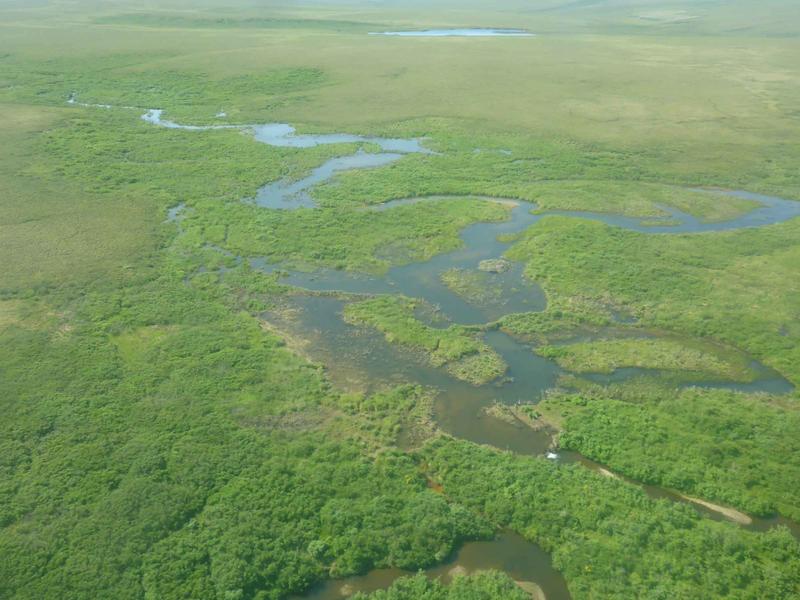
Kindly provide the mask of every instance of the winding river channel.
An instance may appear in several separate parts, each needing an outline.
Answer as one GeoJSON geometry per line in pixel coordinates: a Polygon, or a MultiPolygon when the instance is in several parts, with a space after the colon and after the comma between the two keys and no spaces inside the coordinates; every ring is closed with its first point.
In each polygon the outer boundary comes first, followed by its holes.
{"type": "MultiPolygon", "coordinates": [[[[462,230],[462,247],[424,262],[394,267],[383,277],[321,269],[312,273],[289,270],[260,258],[249,258],[251,265],[266,272],[285,272],[284,283],[316,293],[295,296],[290,317],[278,312],[263,315],[282,330],[308,342],[312,357],[327,366],[332,383],[351,388],[358,382],[367,391],[395,383],[413,382],[437,390],[434,410],[437,426],[454,436],[523,454],[547,456],[564,463],[578,462],[600,472],[609,472],[582,457],[566,452],[552,453],[552,431],[534,431],[520,422],[488,416],[485,409],[495,403],[537,402],[545,391],[554,387],[562,371],[556,363],[535,354],[530,345],[491,327],[482,331],[483,338],[505,361],[509,369],[503,379],[481,386],[472,386],[425,362],[416,354],[387,342],[381,332],[352,326],[341,318],[348,295],[400,294],[420,300],[436,310],[418,315],[432,326],[487,325],[510,313],[544,310],[547,301],[541,288],[523,277],[523,265],[512,263],[506,272],[488,274],[491,289],[502,290],[495,300],[475,304],[456,294],[440,281],[442,273],[453,268],[475,270],[481,261],[500,258],[509,246],[497,237],[526,230],[547,215],[556,214],[599,221],[639,232],[661,235],[713,232],[769,225],[800,216],[800,203],[741,191],[710,190],[715,193],[754,200],[760,207],[729,221],[708,223],[670,207],[662,207],[666,216],[644,222],[632,217],[584,211],[552,211],[534,214],[535,205],[526,201],[475,197],[511,204],[508,220],[497,223],[476,223],[462,230]]],[[[190,126],[165,120],[161,110],[150,110],[141,118],[157,126],[191,130],[235,128],[251,132],[258,142],[276,146],[302,148],[345,142],[377,145],[381,152],[358,151],[350,155],[330,159],[301,180],[272,182],[261,188],[254,199],[245,200],[271,210],[314,209],[312,188],[346,170],[381,167],[412,153],[430,153],[422,139],[392,139],[341,134],[301,136],[286,124],[190,126]]],[[[548,599],[570,598],[565,583],[541,548],[505,531],[495,541],[466,543],[449,564],[427,571],[431,577],[486,568],[501,569],[519,581],[535,582],[548,599]]],[[[329,582],[306,597],[321,600],[341,598],[356,591],[369,591],[387,586],[403,572],[391,569],[374,571],[364,576],[329,582]]],[[[794,387],[777,373],[757,364],[758,379],[746,384],[723,381],[698,381],[685,384],[775,393],[789,393],[794,387]]],[[[365,210],[387,211],[404,204],[438,201],[443,196],[394,200],[365,210]]],[[[760,531],[779,523],[788,524],[798,536],[797,527],[780,519],[755,520],[743,525],[760,531]]],[[[667,490],[642,486],[650,496],[681,501],[688,500],[667,490]]],[[[625,369],[612,374],[608,380],[622,380],[647,373],[640,369],[625,369]]],[[[713,518],[721,518],[719,512],[693,501],[694,508],[713,518]]],[[[170,211],[170,217],[176,218],[181,208],[170,211]]]]}

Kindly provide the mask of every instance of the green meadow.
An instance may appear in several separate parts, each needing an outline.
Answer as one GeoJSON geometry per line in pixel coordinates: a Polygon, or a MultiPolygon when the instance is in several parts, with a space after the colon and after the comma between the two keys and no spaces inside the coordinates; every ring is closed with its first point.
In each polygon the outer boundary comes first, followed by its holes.
{"type": "MultiPolygon", "coordinates": [[[[626,477],[618,478],[449,436],[437,427],[436,389],[374,380],[358,394],[334,386],[330,365],[315,362],[269,319],[306,293],[282,280],[282,269],[311,273],[320,268],[373,277],[465,247],[460,234],[468,225],[509,220],[510,207],[491,198],[530,200],[539,210],[584,210],[656,220],[671,206],[711,224],[752,211],[755,203],[710,192],[714,188],[745,190],[800,201],[800,5],[789,0],[572,2],[561,0],[322,1],[29,2],[0,0],[0,409],[0,598],[277,600],[306,595],[322,582],[393,568],[411,573],[448,562],[465,543],[512,530],[549,553],[572,598],[691,598],[780,599],[800,597],[800,543],[784,525],[757,532],[703,516],[686,504],[647,496],[639,484],[657,485],[767,518],[800,520],[799,395],[685,388],[685,380],[753,382],[757,361],[793,385],[800,385],[800,220],[718,233],[664,235],[641,233],[571,216],[546,216],[526,230],[506,237],[505,258],[523,263],[525,277],[545,290],[548,308],[475,326],[426,323],[416,311],[426,300],[390,294],[347,298],[342,318],[353,327],[374,330],[463,381],[490,389],[510,367],[482,334],[497,327],[559,364],[561,377],[536,410],[558,427],[558,443],[626,477]],[[292,124],[299,132],[418,137],[432,153],[411,154],[380,168],[345,171],[309,191],[318,208],[272,211],[249,202],[267,182],[300,180],[331,158],[378,150],[373,143],[344,142],[303,149],[256,143],[247,128],[188,130],[153,126],[140,118],[147,109],[164,109],[165,118],[188,125],[292,124]],[[531,38],[414,38],[367,35],[379,31],[478,26],[528,28],[531,38]],[[646,368],[652,377],[599,385],[585,375],[646,368]],[[390,199],[445,196],[380,211],[373,208],[390,199]],[[250,267],[251,257],[279,265],[271,275],[250,267]]],[[[352,597],[378,600],[527,598],[502,565],[445,583],[414,575],[352,597]]],[[[466,300],[499,301],[481,272],[451,269],[442,276],[444,287],[466,300]]]]}

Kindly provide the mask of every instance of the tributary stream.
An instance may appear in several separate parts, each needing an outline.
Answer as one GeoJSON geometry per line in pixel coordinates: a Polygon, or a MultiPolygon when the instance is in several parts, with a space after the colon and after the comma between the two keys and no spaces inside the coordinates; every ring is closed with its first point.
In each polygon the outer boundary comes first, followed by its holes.
{"type": "MultiPolygon", "coordinates": [[[[583,211],[552,211],[534,215],[535,204],[515,199],[506,222],[473,224],[462,230],[462,248],[436,256],[429,261],[394,267],[383,277],[321,269],[312,273],[288,270],[282,282],[314,292],[337,292],[296,296],[292,319],[273,313],[265,316],[292,335],[310,341],[312,357],[325,365],[333,382],[348,388],[355,382],[375,382],[375,388],[408,381],[438,390],[434,409],[437,426],[454,436],[523,454],[542,455],[552,447],[551,434],[487,415],[484,409],[495,403],[537,402],[545,391],[553,387],[562,370],[553,361],[537,356],[529,345],[494,329],[483,333],[484,340],[502,356],[509,369],[503,379],[481,386],[472,386],[425,362],[420,356],[388,343],[380,332],[348,325],[341,317],[346,294],[400,294],[422,300],[437,310],[432,326],[455,324],[480,325],[490,323],[509,313],[544,310],[546,302],[542,289],[523,278],[522,265],[513,263],[508,271],[490,274],[490,285],[502,291],[499,301],[478,304],[467,301],[442,283],[440,274],[453,268],[475,270],[481,260],[500,258],[509,245],[498,240],[498,236],[520,232],[536,224],[547,213],[601,221],[610,225],[652,234],[698,233],[764,226],[800,216],[800,203],[746,192],[720,190],[715,192],[758,201],[759,208],[730,221],[707,223],[670,207],[662,206],[667,216],[643,223],[637,218],[583,211]]],[[[341,134],[325,135],[297,135],[291,126],[280,124],[245,126],[186,126],[163,120],[161,110],[149,110],[142,118],[155,125],[190,130],[233,128],[252,131],[255,139],[269,145],[303,148],[345,142],[378,145],[380,153],[359,152],[329,160],[299,181],[277,181],[264,186],[253,201],[268,210],[289,210],[316,206],[309,190],[344,170],[378,167],[399,160],[408,153],[429,153],[421,139],[402,140],[341,134]]],[[[448,576],[457,565],[468,571],[484,568],[501,569],[517,580],[535,582],[550,600],[570,597],[562,577],[551,567],[548,556],[538,547],[507,531],[493,541],[466,543],[450,563],[428,571],[429,576],[448,576]]],[[[306,597],[324,599],[342,598],[350,593],[384,588],[404,572],[391,569],[374,571],[364,576],[329,582],[306,597]]],[[[746,384],[699,381],[693,384],[782,394],[793,390],[792,385],[778,374],[762,366],[759,380],[746,384]]],[[[436,201],[439,197],[394,200],[366,210],[390,210],[401,204],[436,201]]],[[[561,453],[558,459],[602,470],[602,466],[570,453],[561,453]]],[[[258,258],[249,260],[254,267],[269,272],[285,269],[258,258]]],[[[686,501],[669,491],[643,486],[649,495],[686,501]]],[[[630,369],[611,375],[618,380],[640,375],[642,370],[630,369]]],[[[754,521],[749,527],[762,530],[784,520],[754,521]]],[[[694,503],[697,510],[716,518],[719,513],[694,503]]]]}

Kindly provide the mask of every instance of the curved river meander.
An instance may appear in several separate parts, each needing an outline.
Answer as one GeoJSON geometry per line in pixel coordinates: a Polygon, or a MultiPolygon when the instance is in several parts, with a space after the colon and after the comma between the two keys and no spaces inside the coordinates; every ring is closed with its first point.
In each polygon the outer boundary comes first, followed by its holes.
{"type": "MultiPolygon", "coordinates": [[[[667,216],[642,222],[635,218],[594,212],[554,211],[533,215],[534,204],[514,199],[509,219],[499,223],[477,223],[463,229],[461,249],[438,255],[429,261],[394,267],[384,276],[372,276],[322,269],[312,273],[289,270],[261,259],[249,259],[254,267],[268,272],[285,271],[284,283],[315,292],[332,292],[336,294],[309,294],[296,297],[292,319],[276,314],[265,315],[286,331],[312,342],[314,358],[327,365],[330,379],[343,386],[372,381],[383,387],[389,383],[414,382],[438,390],[434,415],[438,426],[454,436],[525,454],[543,454],[551,450],[551,432],[539,431],[487,415],[483,409],[498,401],[508,404],[537,401],[545,391],[553,387],[562,371],[553,361],[537,356],[529,345],[492,328],[484,332],[484,339],[508,364],[507,378],[480,387],[467,384],[420,360],[418,356],[388,343],[379,332],[350,326],[342,318],[343,294],[401,294],[424,301],[436,309],[435,314],[419,314],[433,326],[446,326],[452,323],[479,325],[490,323],[509,313],[544,310],[547,301],[540,287],[524,278],[521,264],[513,264],[509,271],[489,275],[492,288],[502,290],[501,300],[480,305],[472,303],[446,288],[439,276],[452,268],[475,269],[481,260],[500,258],[509,245],[498,240],[498,235],[518,233],[534,225],[547,213],[597,220],[614,226],[651,234],[697,233],[730,230],[774,224],[800,216],[800,203],[741,191],[718,191],[714,192],[757,201],[759,208],[726,222],[706,223],[668,206],[661,207],[667,216]]],[[[323,135],[297,135],[291,126],[280,124],[245,126],[186,126],[162,119],[162,110],[150,110],[141,118],[157,126],[190,130],[233,128],[251,131],[257,141],[275,146],[304,148],[333,143],[368,143],[380,147],[381,153],[358,152],[329,160],[301,180],[272,182],[261,188],[253,201],[266,209],[289,210],[316,206],[309,190],[344,170],[380,167],[411,153],[431,153],[420,139],[392,139],[341,134],[323,135]]],[[[464,571],[495,567],[522,581],[535,581],[548,599],[570,598],[563,578],[550,565],[549,557],[537,546],[508,531],[493,541],[466,543],[449,564],[428,571],[429,576],[449,576],[455,568],[464,571]]],[[[340,598],[350,593],[385,587],[403,572],[391,568],[340,581],[331,581],[306,597],[318,599],[340,598]]],[[[746,385],[723,381],[692,383],[698,385],[775,393],[791,392],[793,385],[773,371],[760,366],[761,377],[746,385]]],[[[368,210],[389,210],[401,204],[436,201],[438,197],[393,200],[368,210]]],[[[560,453],[556,461],[580,463],[599,470],[600,466],[572,453],[560,453]]],[[[651,496],[683,501],[678,495],[655,487],[642,486],[651,496]]],[[[760,530],[785,522],[797,533],[797,527],[780,519],[754,521],[749,527],[760,530]]],[[[624,369],[608,378],[618,380],[640,375],[642,370],[624,369]]],[[[696,509],[713,518],[721,518],[719,514],[694,503],[696,509]]],[[[181,208],[169,212],[174,219],[181,208]]]]}

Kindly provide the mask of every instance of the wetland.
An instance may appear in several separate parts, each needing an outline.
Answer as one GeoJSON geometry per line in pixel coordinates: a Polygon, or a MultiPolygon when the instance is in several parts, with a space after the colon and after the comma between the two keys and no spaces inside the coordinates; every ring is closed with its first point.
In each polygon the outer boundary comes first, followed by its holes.
{"type": "MultiPolygon", "coordinates": [[[[570,372],[555,359],[560,353],[537,352],[537,347],[496,327],[505,315],[547,310],[544,290],[524,276],[522,264],[502,258],[514,237],[549,215],[588,219],[650,235],[695,234],[768,226],[800,216],[800,203],[747,192],[715,190],[711,193],[754,201],[758,206],[734,219],[709,223],[669,206],[659,206],[667,215],[649,220],[585,211],[539,211],[534,203],[509,198],[477,197],[473,200],[503,204],[508,218],[496,223],[475,223],[461,231],[461,248],[424,261],[393,267],[382,277],[339,270],[296,271],[260,258],[236,258],[258,271],[274,274],[297,291],[290,301],[290,310],[262,313],[262,317],[294,338],[303,339],[309,356],[324,365],[332,381],[343,388],[370,394],[391,386],[413,383],[436,391],[433,414],[436,425],[448,435],[523,455],[545,456],[559,464],[576,464],[606,476],[620,477],[605,467],[573,451],[559,451],[555,428],[532,426],[524,418],[490,410],[495,405],[536,405],[570,372]],[[442,349],[444,338],[435,334],[461,326],[473,327],[471,336],[487,345],[502,362],[500,372],[490,369],[488,376],[460,377],[423,358],[428,345],[421,338],[432,337],[434,347],[442,349]],[[419,305],[407,304],[375,320],[347,317],[348,306],[356,307],[382,297],[415,299],[419,305]],[[491,297],[476,295],[446,276],[455,272],[485,275],[476,285],[480,291],[491,289],[491,297]],[[422,333],[406,335],[412,322],[422,333]]],[[[262,208],[274,210],[315,209],[312,188],[334,178],[337,171],[370,168],[402,158],[403,154],[369,154],[360,147],[354,155],[332,159],[302,180],[269,184],[260,189],[255,201],[262,208]]],[[[694,374],[684,370],[676,386],[785,394],[795,387],[774,371],[745,356],[739,357],[747,366],[719,363],[722,368],[702,367],[694,374]]],[[[539,556],[543,551],[531,543],[504,534],[492,542],[466,545],[461,552],[474,556],[479,568],[500,568],[516,579],[532,580],[551,592],[545,597],[569,597],[565,589],[553,586],[552,573],[540,562],[534,561],[525,573],[488,560],[500,556],[539,556]]],[[[654,485],[639,484],[650,498],[687,503],[705,517],[729,520],[756,532],[786,525],[796,537],[800,531],[796,523],[782,518],[763,519],[654,485]]],[[[683,369],[679,357],[676,363],[657,359],[650,365],[636,367],[590,364],[584,376],[591,382],[609,385],[683,369]]],[[[378,569],[362,577],[331,581],[307,598],[338,598],[348,593],[383,588],[404,572],[378,569]]],[[[289,135],[303,148],[328,143],[366,141],[356,136],[337,134],[294,136],[294,129],[287,125],[249,126],[251,131],[273,130],[277,136],[255,135],[260,143],[284,145],[289,135]]],[[[623,337],[609,343],[634,341],[633,353],[647,348],[635,345],[637,339],[660,343],[658,335],[632,329],[630,320],[613,318],[604,332],[578,338],[591,348],[593,341],[614,333],[623,337]]],[[[397,207],[447,200],[447,195],[393,200],[363,208],[370,211],[391,211],[397,207]]],[[[420,140],[384,140],[370,137],[369,143],[410,153],[427,152],[420,140]]],[[[431,578],[447,573],[447,566],[427,571],[431,578]]],[[[468,365],[472,375],[480,371],[479,365],[468,365]]],[[[708,360],[726,360],[710,353],[708,360]]]]}
{"type": "Polygon", "coordinates": [[[533,9],[524,2],[287,3],[180,6],[167,0],[155,11],[126,1],[100,6],[80,0],[69,5],[0,6],[0,277],[0,450],[0,595],[16,600],[110,598],[441,600],[696,598],[775,599],[800,597],[800,339],[797,277],[800,231],[797,124],[791,110],[799,88],[790,30],[797,10],[789,0],[707,5],[691,19],[643,19],[623,3],[551,1],[533,9]]]}

